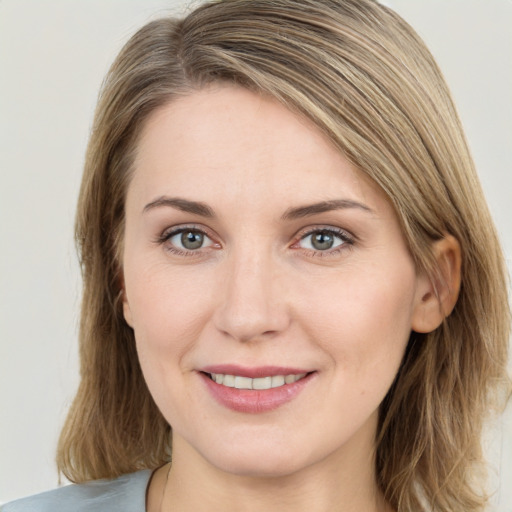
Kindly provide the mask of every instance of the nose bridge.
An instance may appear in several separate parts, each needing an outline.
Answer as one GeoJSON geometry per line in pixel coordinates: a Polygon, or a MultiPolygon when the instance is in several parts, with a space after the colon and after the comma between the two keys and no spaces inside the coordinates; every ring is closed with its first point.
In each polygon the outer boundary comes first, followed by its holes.
{"type": "Polygon", "coordinates": [[[224,282],[221,284],[223,291],[216,316],[217,328],[235,339],[242,341],[247,341],[284,330],[288,322],[288,318],[282,286],[277,263],[269,248],[257,250],[246,247],[233,250],[228,259],[224,282]]]}

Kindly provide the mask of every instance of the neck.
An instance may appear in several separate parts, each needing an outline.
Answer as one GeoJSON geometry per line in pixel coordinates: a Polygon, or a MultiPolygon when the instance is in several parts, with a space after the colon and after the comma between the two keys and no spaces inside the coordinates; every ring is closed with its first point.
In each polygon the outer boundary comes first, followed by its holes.
{"type": "Polygon", "coordinates": [[[257,512],[264,510],[268,512],[362,512],[391,512],[376,484],[375,475],[374,453],[367,450],[363,454],[356,444],[342,454],[337,454],[287,475],[269,477],[236,475],[220,470],[205,460],[179,436],[175,436],[173,443],[173,461],[171,470],[163,467],[160,478],[159,489],[150,489],[158,499],[159,506],[150,507],[148,501],[148,512],[170,512],[174,510],[189,512],[206,509],[210,512],[230,511],[257,512]],[[166,478],[161,475],[168,474],[166,478]]]}

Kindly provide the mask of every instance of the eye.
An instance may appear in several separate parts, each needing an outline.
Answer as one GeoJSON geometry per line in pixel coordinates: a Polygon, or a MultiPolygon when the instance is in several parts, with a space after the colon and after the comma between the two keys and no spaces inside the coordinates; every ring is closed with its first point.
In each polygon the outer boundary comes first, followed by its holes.
{"type": "Polygon", "coordinates": [[[200,232],[187,230],[177,234],[170,238],[171,243],[177,246],[179,245],[183,248],[189,250],[195,250],[201,248],[209,239],[204,234],[200,232]]]}
{"type": "Polygon", "coordinates": [[[343,245],[352,243],[351,238],[344,232],[331,229],[316,229],[318,230],[311,231],[302,237],[297,244],[298,247],[309,250],[316,251],[321,251],[323,252],[338,248],[343,245]]]}
{"type": "Polygon", "coordinates": [[[215,245],[211,238],[207,236],[204,232],[198,229],[190,228],[179,228],[166,233],[161,237],[161,242],[170,245],[169,249],[172,251],[182,252],[195,251],[215,245]]]}

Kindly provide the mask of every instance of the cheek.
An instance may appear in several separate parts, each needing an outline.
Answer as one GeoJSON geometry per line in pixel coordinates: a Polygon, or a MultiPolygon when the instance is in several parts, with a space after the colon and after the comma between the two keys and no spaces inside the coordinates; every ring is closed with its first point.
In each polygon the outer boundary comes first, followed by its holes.
{"type": "Polygon", "coordinates": [[[362,386],[370,386],[379,382],[378,375],[387,381],[392,380],[399,366],[410,335],[415,292],[415,271],[410,262],[406,260],[390,267],[352,267],[309,289],[308,301],[304,305],[304,323],[310,337],[314,337],[323,348],[330,355],[335,366],[344,370],[340,375],[360,380],[362,386]]]}
{"type": "Polygon", "coordinates": [[[131,265],[129,261],[125,266],[126,295],[129,305],[136,338],[145,345],[150,345],[158,350],[179,349],[180,343],[188,338],[185,333],[191,335],[200,328],[201,319],[208,307],[209,298],[208,293],[201,284],[204,280],[199,275],[188,276],[185,271],[170,272],[166,263],[150,264],[139,264],[135,260],[131,265]]]}
{"type": "Polygon", "coordinates": [[[187,287],[187,280],[171,275],[162,265],[154,266],[139,266],[143,271],[133,273],[127,264],[127,297],[131,312],[138,356],[143,374],[153,399],[168,421],[180,417],[178,411],[186,415],[188,410],[186,406],[194,398],[189,395],[189,390],[184,384],[184,377],[188,370],[186,363],[187,357],[199,336],[203,325],[201,312],[205,312],[206,306],[200,303],[205,300],[205,295],[201,295],[199,287],[194,281],[190,281],[187,287]]]}
{"type": "Polygon", "coordinates": [[[204,282],[213,283],[212,279],[195,269],[193,273],[186,269],[171,272],[168,265],[160,262],[152,264],[151,259],[139,260],[133,255],[125,260],[125,279],[127,300],[130,308],[138,356],[144,376],[150,391],[156,403],[167,419],[174,418],[177,404],[194,398],[187,396],[189,389],[183,385],[183,378],[191,368],[190,357],[211,314],[213,293],[216,286],[205,287],[204,282]],[[169,393],[173,389],[177,393],[169,393]]]}

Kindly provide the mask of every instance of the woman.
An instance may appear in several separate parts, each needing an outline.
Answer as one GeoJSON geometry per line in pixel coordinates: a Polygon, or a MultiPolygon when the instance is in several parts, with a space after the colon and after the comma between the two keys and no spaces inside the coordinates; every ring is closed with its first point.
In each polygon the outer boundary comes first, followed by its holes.
{"type": "Polygon", "coordinates": [[[58,458],[60,470],[77,485],[6,506],[4,510],[115,510],[258,510],[477,511],[485,507],[480,436],[485,414],[505,390],[509,318],[503,259],[450,96],[433,59],[413,31],[392,11],[370,0],[227,0],[203,5],[182,21],[166,19],[148,24],[131,39],[111,68],[98,106],[80,196],[76,226],[84,278],[81,335],[82,382],[61,437],[58,458]]]}

